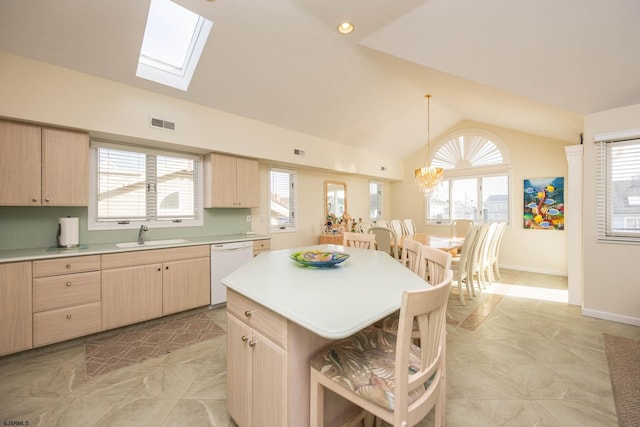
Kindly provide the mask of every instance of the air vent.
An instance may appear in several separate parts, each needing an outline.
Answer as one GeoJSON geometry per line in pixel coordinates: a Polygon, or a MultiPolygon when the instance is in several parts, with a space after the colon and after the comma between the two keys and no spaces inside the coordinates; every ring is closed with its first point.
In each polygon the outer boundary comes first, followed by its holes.
{"type": "Polygon", "coordinates": [[[304,156],[305,154],[306,153],[302,150],[298,149],[294,149],[293,151],[295,155],[304,156]]]}
{"type": "Polygon", "coordinates": [[[160,129],[175,131],[175,122],[168,121],[156,118],[151,117],[150,120],[150,127],[160,129]]]}

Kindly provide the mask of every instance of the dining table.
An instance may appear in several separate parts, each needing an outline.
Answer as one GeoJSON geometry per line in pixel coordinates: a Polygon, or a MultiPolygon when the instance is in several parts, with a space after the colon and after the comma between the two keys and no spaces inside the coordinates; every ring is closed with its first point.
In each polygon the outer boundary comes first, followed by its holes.
{"type": "Polygon", "coordinates": [[[403,235],[398,238],[398,248],[401,252],[404,240],[411,239],[428,246],[442,250],[450,253],[455,256],[462,247],[464,243],[464,238],[437,236],[426,233],[414,233],[416,234],[403,235]]]}

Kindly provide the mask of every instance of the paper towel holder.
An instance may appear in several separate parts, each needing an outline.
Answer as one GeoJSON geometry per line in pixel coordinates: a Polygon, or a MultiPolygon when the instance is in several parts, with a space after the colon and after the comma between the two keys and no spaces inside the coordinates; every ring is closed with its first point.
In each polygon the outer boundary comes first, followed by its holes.
{"type": "MultiPolygon", "coordinates": [[[[76,221],[76,228],[75,232],[70,238],[69,234],[69,230],[65,229],[63,234],[63,228],[62,219],[61,217],[58,223],[58,227],[56,239],[57,241],[57,247],[62,248],[76,248],[80,246],[79,243],[77,225],[76,221]]],[[[71,218],[69,215],[67,218],[71,218]]],[[[77,218],[75,218],[77,222],[77,218]]]]}

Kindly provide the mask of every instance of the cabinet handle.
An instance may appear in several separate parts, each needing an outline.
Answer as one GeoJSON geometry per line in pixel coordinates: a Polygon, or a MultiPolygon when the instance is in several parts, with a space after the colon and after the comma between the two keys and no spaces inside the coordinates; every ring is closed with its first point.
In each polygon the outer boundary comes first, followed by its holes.
{"type": "Polygon", "coordinates": [[[168,270],[169,268],[169,266],[165,266],[165,269],[168,270]]]}
{"type": "Polygon", "coordinates": [[[36,198],[32,198],[32,202],[37,203],[38,201],[38,199],[36,198]]]}
{"type": "Polygon", "coordinates": [[[71,286],[71,282],[66,282],[66,286],[69,287],[71,286]]]}
{"type": "Polygon", "coordinates": [[[161,269],[162,268],[158,267],[157,271],[161,271],[161,269]]]}
{"type": "Polygon", "coordinates": [[[248,343],[249,347],[254,347],[256,345],[257,341],[256,340],[252,340],[248,343]]]}
{"type": "Polygon", "coordinates": [[[67,319],[71,319],[72,317],[72,315],[71,314],[67,314],[66,317],[67,319]]]}
{"type": "Polygon", "coordinates": [[[50,198],[45,198],[45,202],[50,202],[50,198]]]}
{"type": "Polygon", "coordinates": [[[243,342],[247,342],[248,338],[248,336],[243,335],[241,338],[241,339],[243,342]]]}
{"type": "Polygon", "coordinates": [[[248,310],[244,312],[244,315],[247,317],[252,317],[250,316],[254,313],[253,312],[252,310],[248,310]]]}
{"type": "Polygon", "coordinates": [[[70,263],[69,265],[68,263],[65,267],[67,268],[65,269],[70,269],[71,267],[70,263]]]}

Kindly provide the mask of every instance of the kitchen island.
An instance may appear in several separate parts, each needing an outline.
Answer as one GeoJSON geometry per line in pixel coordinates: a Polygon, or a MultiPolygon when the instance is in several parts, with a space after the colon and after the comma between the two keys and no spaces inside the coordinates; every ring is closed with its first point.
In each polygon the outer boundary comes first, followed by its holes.
{"type": "MultiPolygon", "coordinates": [[[[386,253],[332,245],[320,245],[309,247],[269,252],[257,257],[222,280],[227,287],[228,333],[227,406],[231,416],[240,427],[263,426],[307,426],[309,422],[309,359],[318,351],[333,340],[344,338],[372,324],[399,309],[403,291],[423,289],[426,283],[386,253]],[[350,254],[350,258],[336,266],[324,268],[303,267],[290,259],[290,254],[302,249],[313,249],[325,251],[343,251],[350,254]]],[[[348,406],[335,395],[327,395],[325,407],[327,425],[337,425],[341,413],[348,410],[348,406]]]]}

